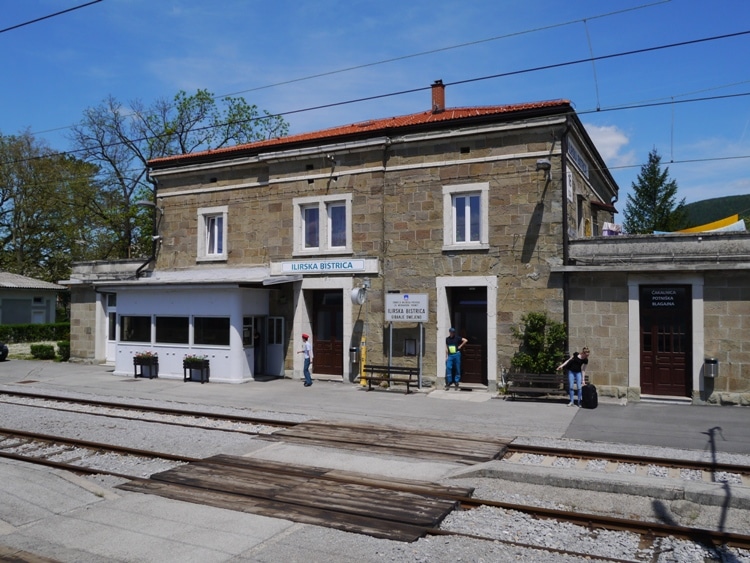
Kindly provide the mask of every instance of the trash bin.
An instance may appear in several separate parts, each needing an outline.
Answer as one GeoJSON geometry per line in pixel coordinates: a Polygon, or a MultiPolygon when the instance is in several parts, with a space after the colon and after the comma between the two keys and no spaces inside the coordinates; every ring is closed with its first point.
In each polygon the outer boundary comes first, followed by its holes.
{"type": "Polygon", "coordinates": [[[718,360],[715,358],[705,358],[704,363],[704,377],[709,378],[714,378],[718,376],[718,360]]]}
{"type": "Polygon", "coordinates": [[[358,348],[356,347],[351,347],[349,351],[350,353],[350,361],[353,365],[358,363],[358,348]]]}

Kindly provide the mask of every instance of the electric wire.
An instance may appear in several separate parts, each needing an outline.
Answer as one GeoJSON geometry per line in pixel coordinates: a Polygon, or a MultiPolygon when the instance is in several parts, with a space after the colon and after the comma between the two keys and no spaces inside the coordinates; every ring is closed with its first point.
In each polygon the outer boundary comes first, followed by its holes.
{"type": "Polygon", "coordinates": [[[459,44],[391,58],[315,74],[243,90],[218,96],[215,98],[223,98],[280,86],[362,69],[439,53],[520,36],[565,27],[590,20],[601,19],[662,4],[671,2],[671,0],[663,0],[588,17],[539,27],[459,44]]]}
{"type": "MultiPolygon", "coordinates": [[[[647,53],[662,50],[750,35],[750,29],[738,32],[708,37],[631,50],[588,58],[550,64],[450,82],[444,86],[455,86],[523,74],[587,63],[592,60],[604,60],[647,53]]],[[[259,121],[265,119],[283,117],[306,112],[332,108],[430,90],[432,86],[419,87],[312,106],[255,117],[248,120],[231,121],[214,126],[210,125],[195,128],[194,131],[202,131],[213,128],[242,123],[259,121]]],[[[703,101],[711,99],[722,99],[748,95],[748,93],[699,98],[694,101],[703,101]]],[[[610,108],[599,108],[595,111],[614,111],[620,109],[637,109],[640,105],[627,105],[610,108]]],[[[68,151],[54,152],[55,156],[76,155],[85,149],[73,149],[68,151]]],[[[158,135],[133,139],[129,142],[143,142],[159,138],[158,135]]],[[[9,161],[3,164],[12,164],[45,157],[32,157],[15,161],[9,161]]],[[[126,141],[119,141],[114,143],[103,145],[102,148],[109,148],[122,145],[126,141]]],[[[673,102],[646,104],[642,107],[651,107],[673,102]]],[[[685,103],[694,100],[681,100],[674,103],[685,103]]],[[[576,113],[582,114],[592,112],[585,111],[576,113]]]]}
{"type": "MultiPolygon", "coordinates": [[[[650,102],[584,110],[576,110],[575,113],[580,116],[589,114],[640,109],[676,104],[683,104],[713,101],[745,97],[750,96],[750,92],[743,92],[734,94],[720,95],[670,101],[650,102]]],[[[715,157],[709,157],[697,159],[679,159],[670,161],[670,164],[682,164],[715,162],[746,159],[750,158],[750,154],[746,155],[739,155],[715,157]]],[[[19,159],[3,163],[6,165],[10,165],[53,157],[70,155],[81,150],[69,151],[19,159]]],[[[625,165],[607,165],[606,170],[622,170],[642,167],[644,163],[625,165]]],[[[53,180],[49,182],[36,182],[31,185],[41,187],[56,184],[53,180]]],[[[121,170],[122,173],[131,173],[142,172],[142,167],[121,170]]],[[[75,176],[74,179],[83,179],[94,180],[97,175],[75,176]]],[[[590,166],[590,170],[603,171],[604,167],[590,166]]],[[[107,148],[124,144],[124,141],[107,145],[107,148]]],[[[144,138],[136,141],[144,141],[150,138],[144,138]]]]}
{"type": "MultiPolygon", "coordinates": [[[[581,59],[478,77],[446,83],[446,86],[454,86],[534,72],[608,59],[652,52],[660,50],[681,47],[749,35],[750,30],[743,31],[626,51],[581,59]]],[[[431,89],[431,86],[426,86],[324,104],[260,116],[244,121],[229,122],[217,125],[219,127],[237,123],[258,121],[264,119],[280,117],[311,111],[336,107],[413,93],[431,89]]],[[[669,104],[680,104],[727,99],[748,96],[750,92],[722,95],[687,99],[628,104],[604,108],[598,107],[594,110],[586,110],[576,111],[578,115],[662,106],[669,104]]],[[[67,151],[56,151],[50,154],[8,161],[1,164],[10,165],[52,157],[70,156],[84,151],[86,149],[74,149],[67,151]]],[[[721,157],[686,160],[673,160],[672,163],[705,162],[749,158],[750,154],[731,157],[721,157]]],[[[131,142],[144,142],[159,137],[153,136],[129,140],[131,142]]],[[[611,170],[637,167],[642,165],[630,165],[628,166],[609,166],[611,170]]],[[[127,143],[118,141],[101,147],[106,149],[127,143]]],[[[209,129],[214,126],[205,126],[194,129],[198,131],[209,129]]],[[[129,171],[141,170],[137,168],[129,171]]],[[[748,81],[735,83],[742,84],[748,81]]]]}
{"type": "Polygon", "coordinates": [[[90,2],[57,12],[31,20],[5,28],[0,30],[0,33],[4,33],[43,21],[52,18],[68,13],[84,8],[88,7],[103,1],[104,0],[92,0],[90,2]]]}
{"type": "MultiPolygon", "coordinates": [[[[659,0],[659,1],[587,17],[587,18],[568,21],[497,36],[459,44],[391,58],[377,61],[314,74],[238,91],[231,93],[213,96],[213,100],[229,98],[233,96],[310,80],[381,65],[468,47],[476,45],[564,27],[591,20],[602,19],[671,2],[673,0],[659,0]]],[[[36,132],[36,134],[40,134],[68,129],[73,126],[65,126],[36,132]]]]}

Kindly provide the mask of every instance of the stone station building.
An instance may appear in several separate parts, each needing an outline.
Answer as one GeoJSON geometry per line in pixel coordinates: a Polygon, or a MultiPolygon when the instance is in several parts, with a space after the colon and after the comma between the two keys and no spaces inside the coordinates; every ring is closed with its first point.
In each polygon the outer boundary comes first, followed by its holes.
{"type": "MultiPolygon", "coordinates": [[[[469,342],[463,355],[463,388],[495,392],[518,344],[510,332],[526,313],[543,310],[569,326],[571,351],[588,344],[593,351],[590,374],[605,393],[637,400],[642,393],[702,400],[709,398],[699,363],[705,351],[721,356],[727,346],[694,337],[689,351],[689,383],[682,388],[658,384],[644,393],[638,294],[655,285],[680,290],[680,303],[691,302],[691,330],[718,313],[719,301],[700,309],[695,301],[703,284],[728,280],[716,271],[699,284],[695,271],[682,272],[679,261],[667,277],[654,274],[653,264],[644,262],[629,270],[618,247],[637,244],[629,237],[601,237],[605,223],[614,222],[618,188],[570,103],[564,100],[487,107],[447,108],[443,83],[433,83],[430,111],[152,161],[150,174],[156,183],[157,242],[153,259],[123,268],[103,263],[79,264],[68,282],[73,297],[71,353],[78,358],[113,363],[117,374],[133,373],[133,355],[148,349],[159,354],[160,377],[182,377],[182,357],[194,353],[210,359],[211,381],[241,383],[263,376],[302,377],[301,334],[312,334],[314,377],[356,381],[365,353],[367,362],[420,367],[425,386],[443,378],[447,329],[453,325],[469,342]],[[393,315],[389,303],[425,305],[424,315],[393,315]]],[[[740,371],[731,384],[719,379],[727,392],[748,390],[748,376],[740,371]]],[[[732,292],[704,289],[717,300],[732,292]]]]}

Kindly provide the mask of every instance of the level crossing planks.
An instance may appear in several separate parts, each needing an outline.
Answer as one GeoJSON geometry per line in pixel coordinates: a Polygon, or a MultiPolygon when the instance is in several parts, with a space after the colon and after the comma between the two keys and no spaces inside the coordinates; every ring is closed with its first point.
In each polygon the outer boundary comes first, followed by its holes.
{"type": "Polygon", "coordinates": [[[367,475],[351,475],[348,479],[344,472],[304,466],[293,466],[260,460],[222,455],[178,467],[152,476],[150,480],[133,481],[120,485],[120,489],[157,495],[169,498],[312,524],[389,539],[414,541],[439,524],[459,503],[449,496],[463,497],[472,495],[473,488],[450,487],[418,481],[377,478],[369,480],[367,475]]]}
{"type": "Polygon", "coordinates": [[[334,423],[319,421],[309,421],[275,433],[262,439],[343,448],[392,455],[397,455],[442,461],[450,461],[467,464],[473,464],[502,458],[511,440],[501,438],[454,433],[443,433],[419,430],[405,430],[398,427],[347,423],[334,423]]]}

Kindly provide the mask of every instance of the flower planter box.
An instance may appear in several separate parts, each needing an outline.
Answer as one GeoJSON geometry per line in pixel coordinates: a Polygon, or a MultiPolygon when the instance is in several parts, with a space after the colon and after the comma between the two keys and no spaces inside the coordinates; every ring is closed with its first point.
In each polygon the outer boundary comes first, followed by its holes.
{"type": "Polygon", "coordinates": [[[183,361],[183,382],[192,381],[199,381],[203,384],[208,382],[210,375],[209,360],[206,359],[202,360],[188,360],[183,361]]]}
{"type": "Polygon", "coordinates": [[[158,376],[159,364],[158,357],[154,356],[150,357],[138,357],[134,356],[133,360],[134,368],[134,377],[147,377],[151,379],[158,376]]]}

